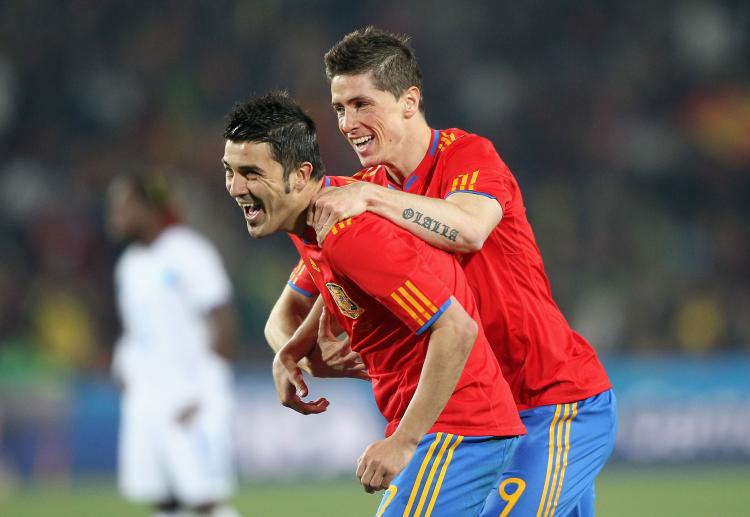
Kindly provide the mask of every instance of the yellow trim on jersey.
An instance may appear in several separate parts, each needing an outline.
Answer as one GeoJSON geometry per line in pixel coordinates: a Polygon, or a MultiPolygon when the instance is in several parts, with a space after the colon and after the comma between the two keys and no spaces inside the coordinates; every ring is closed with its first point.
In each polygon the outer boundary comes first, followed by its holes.
{"type": "Polygon", "coordinates": [[[550,476],[552,468],[552,464],[554,447],[554,437],[555,429],[562,407],[559,403],[556,407],[554,416],[550,425],[549,434],[549,447],[547,468],[543,490],[536,517],[541,517],[549,486],[550,476]]]}
{"type": "Polygon", "coordinates": [[[441,132],[440,141],[438,148],[439,151],[443,151],[445,149],[450,145],[456,140],[455,134],[451,133],[441,132]]]}
{"type": "Polygon", "coordinates": [[[431,459],[437,445],[443,437],[443,433],[438,432],[434,440],[430,446],[423,460],[413,485],[411,493],[403,514],[403,517],[408,517],[417,494],[425,470],[431,459]]]}
{"type": "Polygon", "coordinates": [[[376,174],[380,166],[378,165],[360,171],[354,174],[351,178],[358,179],[362,179],[370,177],[376,174]]]}
{"type": "Polygon", "coordinates": [[[391,297],[414,319],[422,326],[425,322],[401,299],[395,291],[391,293],[391,297]]]}
{"type": "Polygon", "coordinates": [[[345,229],[345,227],[350,226],[352,225],[352,221],[351,218],[349,218],[342,221],[340,221],[334,224],[331,229],[330,232],[334,234],[335,235],[341,230],[345,229]]]}
{"type": "Polygon", "coordinates": [[[406,300],[410,302],[413,308],[414,308],[421,314],[425,321],[429,320],[431,315],[427,313],[423,306],[416,301],[414,297],[412,297],[410,293],[406,291],[406,290],[403,286],[396,289],[406,300]]]}
{"type": "Polygon", "coordinates": [[[433,314],[438,311],[438,308],[408,279],[405,283],[405,286],[409,288],[423,303],[433,314]]]}
{"type": "Polygon", "coordinates": [[[478,178],[480,170],[475,170],[475,171],[459,175],[455,177],[452,183],[450,192],[454,192],[458,190],[463,190],[474,191],[476,182],[478,178]]]}
{"type": "Polygon", "coordinates": [[[426,512],[425,517],[430,517],[439,493],[449,465],[452,459],[454,452],[463,439],[463,436],[459,435],[454,443],[448,452],[448,455],[439,475],[436,486],[434,490],[426,512]]]}
{"type": "Polygon", "coordinates": [[[475,184],[479,174],[479,170],[477,169],[472,173],[472,177],[469,186],[468,190],[469,190],[473,191],[474,189],[475,184]]]}
{"type": "Polygon", "coordinates": [[[293,270],[290,276],[290,281],[294,284],[298,280],[300,276],[304,271],[306,266],[303,260],[301,258],[298,264],[293,270]]]}
{"type": "Polygon", "coordinates": [[[390,295],[421,327],[435,315],[439,310],[423,292],[411,281],[407,280],[403,285],[395,289],[390,295]]]}

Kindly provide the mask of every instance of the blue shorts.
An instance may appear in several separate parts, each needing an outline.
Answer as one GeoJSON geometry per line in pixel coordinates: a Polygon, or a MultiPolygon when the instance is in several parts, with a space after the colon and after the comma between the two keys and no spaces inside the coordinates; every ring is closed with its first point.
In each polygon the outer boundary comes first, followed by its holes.
{"type": "Polygon", "coordinates": [[[375,517],[476,517],[499,474],[503,471],[513,454],[519,438],[481,437],[463,436],[445,433],[426,434],[419,443],[414,456],[407,466],[393,481],[385,492],[375,517]]]}
{"type": "Polygon", "coordinates": [[[480,515],[484,517],[545,517],[594,516],[594,479],[606,462],[614,446],[617,425],[616,400],[612,389],[578,402],[537,407],[520,413],[528,434],[520,438],[515,454],[508,467],[495,484],[480,515]]]}

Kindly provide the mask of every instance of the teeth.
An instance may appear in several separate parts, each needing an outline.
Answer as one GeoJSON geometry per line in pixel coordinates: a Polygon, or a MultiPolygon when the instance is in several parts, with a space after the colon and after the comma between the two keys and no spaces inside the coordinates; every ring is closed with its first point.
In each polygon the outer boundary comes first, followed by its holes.
{"type": "Polygon", "coordinates": [[[350,140],[356,145],[360,145],[369,141],[373,139],[374,138],[370,135],[371,136],[365,136],[357,138],[350,140]]]}

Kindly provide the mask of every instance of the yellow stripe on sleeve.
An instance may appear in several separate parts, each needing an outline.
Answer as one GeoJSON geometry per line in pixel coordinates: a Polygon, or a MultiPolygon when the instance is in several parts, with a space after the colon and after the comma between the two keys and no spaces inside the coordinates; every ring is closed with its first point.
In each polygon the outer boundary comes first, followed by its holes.
{"type": "Polygon", "coordinates": [[[430,517],[438,496],[449,465],[452,459],[454,452],[463,439],[463,436],[459,435],[454,443],[451,447],[442,468],[425,515],[425,517],[430,517]]]}
{"type": "Polygon", "coordinates": [[[406,280],[405,284],[423,303],[432,313],[433,316],[438,310],[438,309],[410,280],[406,280]]]}
{"type": "Polygon", "coordinates": [[[391,297],[414,319],[422,326],[425,322],[401,299],[395,291],[391,293],[391,297]]]}
{"type": "Polygon", "coordinates": [[[425,470],[431,459],[437,445],[442,438],[443,434],[439,432],[436,435],[435,439],[430,446],[423,460],[413,485],[411,493],[403,514],[403,517],[408,517],[417,494],[419,490],[420,484],[425,470]]]}
{"type": "Polygon", "coordinates": [[[409,294],[403,286],[397,289],[400,294],[423,316],[425,320],[429,320],[432,315],[427,313],[427,312],[417,300],[409,294]]]}
{"type": "Polygon", "coordinates": [[[460,190],[465,190],[468,180],[468,174],[463,174],[465,175],[461,175],[461,179],[460,190]]]}
{"type": "Polygon", "coordinates": [[[477,170],[473,172],[470,183],[469,184],[468,190],[473,191],[477,178],[478,178],[479,170],[477,170]]]}

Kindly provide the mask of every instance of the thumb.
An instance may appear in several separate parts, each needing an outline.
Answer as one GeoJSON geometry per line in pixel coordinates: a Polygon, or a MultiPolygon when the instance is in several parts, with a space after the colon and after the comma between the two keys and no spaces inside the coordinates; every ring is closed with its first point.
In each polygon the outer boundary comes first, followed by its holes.
{"type": "Polygon", "coordinates": [[[305,397],[309,393],[301,370],[293,360],[289,358],[285,358],[282,363],[288,374],[290,383],[294,386],[299,397],[305,397]]]}
{"type": "Polygon", "coordinates": [[[325,305],[322,311],[319,322],[319,332],[321,337],[329,338],[335,338],[331,326],[331,320],[332,316],[325,305]]]}
{"type": "Polygon", "coordinates": [[[313,200],[308,207],[307,212],[306,219],[306,223],[308,226],[312,226],[314,222],[315,205],[313,200]]]}

